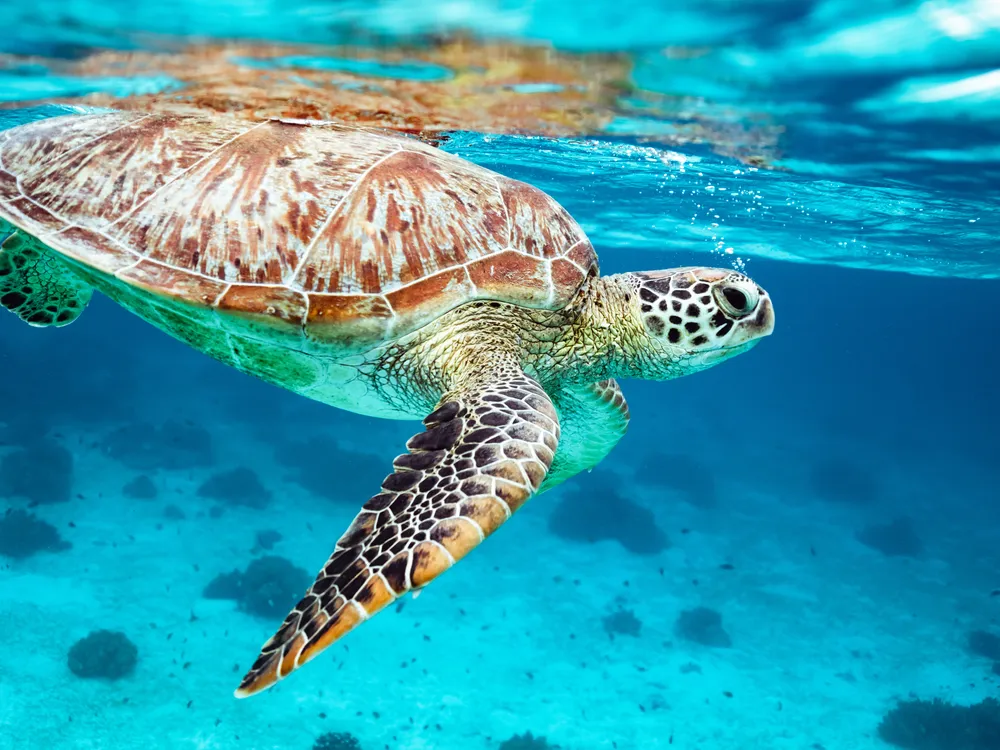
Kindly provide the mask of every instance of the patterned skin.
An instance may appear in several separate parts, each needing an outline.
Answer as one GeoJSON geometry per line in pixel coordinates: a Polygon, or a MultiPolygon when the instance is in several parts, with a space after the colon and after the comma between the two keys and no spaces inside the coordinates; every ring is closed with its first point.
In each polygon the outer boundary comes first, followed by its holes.
{"type": "Polygon", "coordinates": [[[117,113],[48,120],[0,133],[0,303],[36,327],[67,325],[83,311],[94,287],[164,331],[243,371],[334,406],[382,417],[424,417],[425,430],[410,440],[377,494],[368,500],[301,601],[265,646],[236,691],[241,698],[271,686],[401,595],[418,590],[474,548],[532,496],[598,464],[625,434],[629,411],[615,377],[667,380],[699,371],[747,350],[773,330],[774,316],[769,296],[746,276],[724,269],[687,268],[599,277],[595,251],[572,218],[546,194],[415,141],[330,124],[271,121],[253,123],[117,113]]]}

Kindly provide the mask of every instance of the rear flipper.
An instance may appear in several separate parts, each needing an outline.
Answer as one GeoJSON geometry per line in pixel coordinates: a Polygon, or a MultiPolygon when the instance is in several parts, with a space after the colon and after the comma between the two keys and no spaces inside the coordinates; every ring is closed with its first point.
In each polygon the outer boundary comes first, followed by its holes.
{"type": "Polygon", "coordinates": [[[63,326],[72,322],[83,312],[92,295],[92,288],[78,278],[56,254],[37,239],[19,230],[13,230],[0,226],[0,305],[9,309],[30,325],[38,327],[63,326]]]}

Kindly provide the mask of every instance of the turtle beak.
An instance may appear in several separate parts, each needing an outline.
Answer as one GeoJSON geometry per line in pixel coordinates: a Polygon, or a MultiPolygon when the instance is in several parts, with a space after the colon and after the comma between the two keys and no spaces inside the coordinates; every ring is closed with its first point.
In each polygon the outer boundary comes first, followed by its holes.
{"type": "Polygon", "coordinates": [[[773,305],[770,299],[766,294],[762,293],[755,310],[750,316],[742,319],[725,347],[717,351],[716,357],[710,357],[710,361],[717,362],[747,351],[757,345],[763,337],[770,336],[774,329],[775,319],[773,305]]]}
{"type": "Polygon", "coordinates": [[[773,305],[768,295],[763,295],[758,305],[758,310],[749,326],[756,331],[756,337],[760,338],[771,335],[773,333],[775,322],[775,315],[773,305]]]}

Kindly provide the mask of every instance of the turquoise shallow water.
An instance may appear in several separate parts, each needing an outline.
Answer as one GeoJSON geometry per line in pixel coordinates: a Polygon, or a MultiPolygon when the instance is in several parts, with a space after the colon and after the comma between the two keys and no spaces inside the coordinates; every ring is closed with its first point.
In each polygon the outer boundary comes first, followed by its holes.
{"type": "MultiPolygon", "coordinates": [[[[365,750],[541,750],[547,745],[504,742],[527,732],[565,750],[887,750],[997,750],[996,723],[914,714],[924,736],[908,740],[878,728],[900,701],[940,699],[964,707],[1000,697],[1000,519],[997,377],[1000,162],[1000,15],[988,2],[648,3],[535,2],[249,3],[36,2],[30,6],[0,2],[3,19],[0,128],[68,111],[36,100],[106,91],[122,96],[177,89],[168,75],[65,77],[52,61],[85,58],[95,47],[142,48],[153,34],[321,43],[359,40],[378,45],[428,30],[527,39],[564,49],[628,51],[635,85],[647,91],[686,95],[671,114],[654,113],[664,133],[707,115],[746,128],[751,111],[781,128],[774,170],[722,156],[712,143],[664,147],[635,136],[651,128],[634,110],[601,134],[559,139],[452,131],[440,148],[546,190],[576,217],[599,252],[603,273],[698,264],[739,267],[767,288],[777,308],[777,331],[753,352],[692,378],[665,383],[623,382],[634,420],[626,438],[600,468],[532,501],[483,546],[415,599],[390,608],[272,690],[245,702],[231,698],[238,680],[303,585],[295,574],[267,578],[255,604],[205,596],[212,579],[276,554],[311,576],[418,424],[366,419],[322,406],[238,374],[171,339],[101,297],[65,330],[32,330],[9,314],[0,317],[0,513],[32,512],[59,534],[31,556],[0,555],[0,616],[8,647],[0,652],[0,749],[312,748],[325,733],[350,733],[365,750]],[[135,647],[135,665],[118,679],[82,678],[70,668],[73,644],[102,628],[122,632],[135,647]],[[245,505],[212,494],[212,477],[241,470],[245,505]],[[684,630],[684,611],[717,611],[722,625],[684,630]],[[670,43],[711,48],[695,59],[663,55],[670,43]]],[[[368,76],[428,81],[451,75],[430,65],[359,60],[345,66],[368,76]]],[[[337,70],[344,59],[284,59],[293,68],[337,70]]],[[[115,651],[95,659],[103,666],[129,656],[115,651]]]]}

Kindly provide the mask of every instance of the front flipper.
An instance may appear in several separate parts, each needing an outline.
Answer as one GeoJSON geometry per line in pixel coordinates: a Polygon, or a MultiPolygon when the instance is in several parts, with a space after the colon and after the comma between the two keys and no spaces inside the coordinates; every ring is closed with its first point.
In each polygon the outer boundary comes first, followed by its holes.
{"type": "Polygon", "coordinates": [[[37,239],[21,231],[15,231],[0,218],[0,306],[7,308],[33,327],[65,326],[77,319],[91,299],[92,289],[74,274],[56,254],[37,239]]]}
{"type": "Polygon", "coordinates": [[[444,397],[439,407],[423,421],[427,429],[407,442],[408,452],[394,459],[394,472],[382,482],[382,492],[369,500],[337,544],[334,552],[306,594],[265,646],[235,693],[238,698],[252,695],[274,684],[407,591],[421,588],[466,554],[515,512],[541,485],[556,453],[560,428],[552,402],[538,383],[517,370],[444,397]]]}

